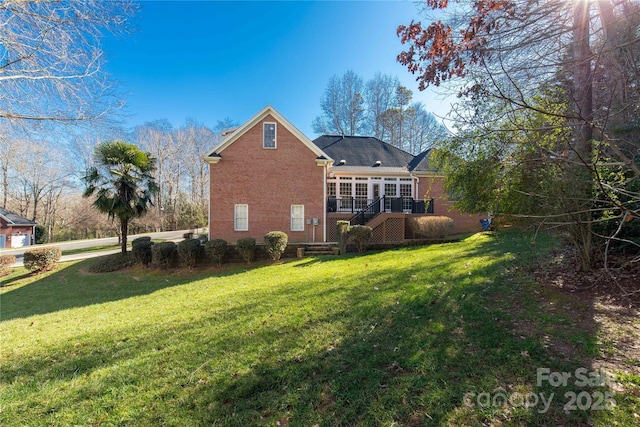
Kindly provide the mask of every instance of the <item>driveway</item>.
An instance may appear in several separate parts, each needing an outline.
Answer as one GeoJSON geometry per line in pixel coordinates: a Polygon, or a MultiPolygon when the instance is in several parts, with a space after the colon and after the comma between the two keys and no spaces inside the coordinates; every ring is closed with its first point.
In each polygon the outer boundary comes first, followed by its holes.
{"type": "MultiPolygon", "coordinates": [[[[6,249],[0,250],[0,255],[12,255],[16,257],[17,262],[11,266],[16,267],[23,266],[23,256],[25,251],[35,247],[58,247],[63,251],[82,249],[112,244],[114,245],[118,243],[118,237],[111,237],[109,238],[93,239],[64,242],[10,249],[6,249]]],[[[149,236],[153,239],[160,239],[178,242],[183,240],[183,235],[191,230],[180,230],[154,233],[146,233],[134,235],[130,235],[126,238],[129,242],[138,237],[145,236],[149,236]]],[[[62,256],[60,260],[62,262],[97,257],[119,252],[121,249],[89,252],[62,256]]]]}

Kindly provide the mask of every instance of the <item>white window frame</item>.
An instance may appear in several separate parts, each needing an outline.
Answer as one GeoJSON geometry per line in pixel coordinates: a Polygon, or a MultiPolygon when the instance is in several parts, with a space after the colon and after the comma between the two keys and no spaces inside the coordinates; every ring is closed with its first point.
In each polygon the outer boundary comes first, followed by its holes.
{"type": "Polygon", "coordinates": [[[277,123],[275,122],[263,122],[263,148],[266,149],[276,149],[277,147],[277,123]],[[267,126],[270,126],[268,125],[273,125],[274,130],[273,141],[273,146],[267,145],[266,134],[267,126]]]}
{"type": "Polygon", "coordinates": [[[327,195],[330,197],[336,197],[337,195],[337,184],[335,180],[329,180],[327,183],[327,195]]]}
{"type": "Polygon", "coordinates": [[[399,196],[403,198],[403,211],[409,213],[412,211],[413,197],[413,186],[411,182],[406,182],[409,180],[401,180],[398,190],[399,196]]]}
{"type": "Polygon", "coordinates": [[[296,204],[291,204],[291,231],[304,231],[305,229],[304,205],[296,204]],[[298,208],[302,208],[299,211],[298,208]]]}
{"type": "Polygon", "coordinates": [[[249,211],[248,204],[234,204],[234,231],[248,231],[249,227],[249,211]],[[239,226],[239,220],[245,220],[247,224],[243,227],[239,226]],[[238,215],[242,213],[241,209],[243,209],[245,214],[245,219],[238,215]]]}

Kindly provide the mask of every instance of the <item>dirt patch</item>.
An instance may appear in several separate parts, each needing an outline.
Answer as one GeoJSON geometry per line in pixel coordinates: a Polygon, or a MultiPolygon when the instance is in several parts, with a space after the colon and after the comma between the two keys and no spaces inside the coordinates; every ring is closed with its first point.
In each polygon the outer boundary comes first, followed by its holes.
{"type": "MultiPolygon", "coordinates": [[[[622,259],[610,259],[608,269],[601,265],[586,273],[574,271],[575,257],[571,248],[565,247],[556,251],[548,265],[537,269],[535,273],[540,290],[545,294],[543,299],[546,303],[559,300],[563,301],[561,311],[552,309],[547,312],[560,312],[571,319],[573,325],[579,329],[594,332],[594,352],[590,355],[593,369],[603,368],[610,372],[640,374],[640,265],[633,265],[622,259]]],[[[563,351],[576,350],[570,346],[563,351]]]]}

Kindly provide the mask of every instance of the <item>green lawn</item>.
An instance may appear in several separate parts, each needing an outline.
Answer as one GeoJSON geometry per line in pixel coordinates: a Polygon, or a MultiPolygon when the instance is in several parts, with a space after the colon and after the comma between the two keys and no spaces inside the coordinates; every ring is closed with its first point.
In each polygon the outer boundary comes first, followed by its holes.
{"type": "MultiPolygon", "coordinates": [[[[63,256],[69,255],[73,255],[86,253],[120,249],[122,247],[118,242],[114,244],[108,244],[77,249],[63,250],[62,253],[63,256]]],[[[128,239],[127,246],[130,250],[133,239],[128,239]]],[[[157,243],[165,241],[164,239],[153,239],[153,242],[157,243]]]]}
{"type": "MultiPolygon", "coordinates": [[[[120,249],[122,245],[115,243],[117,244],[109,244],[85,248],[65,250],[61,252],[63,256],[81,254],[85,253],[103,251],[120,249]]],[[[130,243],[128,246],[130,247],[130,243]]]]}
{"type": "MultiPolygon", "coordinates": [[[[63,264],[52,272],[31,278],[22,268],[5,277],[0,292],[0,426],[92,425],[195,426],[291,426],[550,425],[636,425],[640,398],[632,393],[614,396],[616,406],[608,410],[564,410],[566,392],[591,398],[608,390],[601,387],[578,387],[573,379],[566,386],[552,387],[546,380],[537,385],[537,368],[573,373],[581,367],[591,370],[592,359],[599,353],[596,326],[574,324],[572,318],[544,308],[549,300],[566,305],[562,295],[551,295],[532,281],[531,272],[545,262],[545,255],[557,242],[544,236],[533,245],[527,236],[515,233],[478,234],[460,242],[339,257],[294,259],[275,265],[261,263],[187,271],[130,270],[106,274],[85,273],[92,260],[63,264]],[[521,397],[552,396],[551,406],[525,404],[521,397]],[[569,353],[552,343],[571,342],[569,353]],[[494,400],[488,404],[481,399],[488,396],[494,400]]],[[[639,387],[637,375],[624,380],[639,387]]]]}

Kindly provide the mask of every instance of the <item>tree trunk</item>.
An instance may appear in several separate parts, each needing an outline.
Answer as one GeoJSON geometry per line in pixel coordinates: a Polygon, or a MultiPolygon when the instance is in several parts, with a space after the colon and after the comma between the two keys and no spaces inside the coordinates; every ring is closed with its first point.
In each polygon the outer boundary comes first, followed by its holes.
{"type": "Polygon", "coordinates": [[[590,210],[592,197],[592,175],[588,165],[591,164],[593,131],[592,125],[593,113],[593,97],[592,58],[589,37],[589,2],[577,0],[574,4],[574,17],[573,54],[574,65],[573,69],[574,87],[573,97],[575,102],[576,124],[574,149],[577,159],[576,166],[571,166],[569,171],[575,181],[575,195],[569,205],[575,224],[569,228],[570,237],[577,249],[579,258],[578,271],[589,271],[591,266],[592,238],[592,215],[590,210]]]}
{"type": "Polygon", "coordinates": [[[128,220],[124,219],[120,219],[121,229],[121,251],[122,255],[125,255],[127,251],[127,240],[128,224],[128,220]]]}
{"type": "Polygon", "coordinates": [[[5,210],[7,207],[7,202],[9,189],[8,172],[8,166],[3,166],[3,202],[2,206],[5,210]]]}

